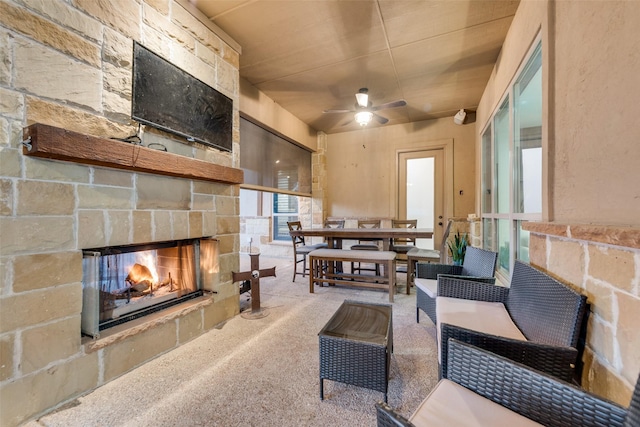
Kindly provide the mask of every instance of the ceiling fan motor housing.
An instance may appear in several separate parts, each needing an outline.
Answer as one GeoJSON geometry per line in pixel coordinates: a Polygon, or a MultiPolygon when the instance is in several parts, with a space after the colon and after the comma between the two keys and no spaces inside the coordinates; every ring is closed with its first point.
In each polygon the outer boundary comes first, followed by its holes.
{"type": "Polygon", "coordinates": [[[366,108],[370,106],[371,105],[368,100],[368,89],[366,88],[361,88],[358,93],[355,94],[357,102],[356,105],[356,109],[359,105],[359,107],[366,108]]]}

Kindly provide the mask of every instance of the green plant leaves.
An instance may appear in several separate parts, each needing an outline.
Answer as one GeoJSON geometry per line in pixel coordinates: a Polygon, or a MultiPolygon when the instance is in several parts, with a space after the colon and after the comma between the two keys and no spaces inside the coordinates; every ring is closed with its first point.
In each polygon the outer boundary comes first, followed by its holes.
{"type": "Polygon", "coordinates": [[[454,237],[453,241],[448,241],[447,243],[452,259],[455,263],[462,263],[463,260],[466,253],[466,248],[469,244],[468,235],[469,234],[465,232],[462,236],[459,231],[457,231],[454,237]]]}

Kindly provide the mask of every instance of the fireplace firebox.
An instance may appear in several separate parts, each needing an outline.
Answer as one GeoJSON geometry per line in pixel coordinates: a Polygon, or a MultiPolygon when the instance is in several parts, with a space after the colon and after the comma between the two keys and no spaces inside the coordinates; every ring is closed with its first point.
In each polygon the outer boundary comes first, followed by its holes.
{"type": "Polygon", "coordinates": [[[95,338],[99,337],[101,331],[161,310],[203,295],[203,281],[207,274],[207,269],[216,263],[217,241],[212,238],[199,238],[135,245],[88,249],[83,251],[83,286],[82,333],[95,338]]]}

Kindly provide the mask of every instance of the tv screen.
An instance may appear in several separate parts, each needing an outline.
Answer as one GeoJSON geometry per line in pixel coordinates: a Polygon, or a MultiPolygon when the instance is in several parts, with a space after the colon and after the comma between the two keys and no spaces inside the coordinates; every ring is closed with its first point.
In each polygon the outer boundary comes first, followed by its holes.
{"type": "Polygon", "coordinates": [[[227,151],[232,151],[232,119],[233,101],[213,88],[157,55],[138,43],[134,41],[132,118],[141,123],[184,137],[190,141],[195,141],[227,151]]]}

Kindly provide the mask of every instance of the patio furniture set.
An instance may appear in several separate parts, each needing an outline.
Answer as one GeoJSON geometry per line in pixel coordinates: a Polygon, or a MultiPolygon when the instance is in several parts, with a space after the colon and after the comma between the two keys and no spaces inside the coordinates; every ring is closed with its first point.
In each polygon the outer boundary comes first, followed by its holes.
{"type": "MultiPolygon", "coordinates": [[[[533,266],[516,260],[509,287],[494,284],[497,253],[468,246],[463,266],[417,262],[415,285],[417,320],[422,309],[435,324],[438,347],[439,382],[408,420],[386,405],[390,357],[393,347],[391,305],[361,303],[346,300],[319,334],[320,346],[320,392],[323,399],[323,380],[329,379],[384,392],[384,401],[376,404],[378,426],[527,425],[568,426],[640,426],[640,377],[628,409],[593,395],[573,384],[579,376],[580,344],[584,338],[587,312],[587,298],[533,266]]],[[[343,261],[347,259],[321,248],[315,268],[320,268],[321,261],[343,261]]],[[[366,254],[357,253],[363,262],[366,254]]]]}
{"type": "Polygon", "coordinates": [[[306,276],[309,272],[309,285],[310,293],[314,293],[314,286],[324,284],[334,285],[336,284],[383,289],[388,290],[390,302],[393,302],[396,280],[397,254],[394,245],[397,240],[410,241],[419,238],[432,238],[433,230],[410,227],[379,228],[364,222],[360,228],[327,227],[319,229],[302,229],[299,222],[289,223],[290,234],[293,240],[295,261],[293,277],[294,282],[297,275],[306,276]],[[305,237],[323,237],[327,242],[316,244],[305,244],[305,237]],[[347,249],[341,248],[343,240],[356,240],[357,244],[347,249]],[[346,263],[351,264],[351,270],[348,274],[341,266],[346,263]],[[303,263],[301,271],[296,268],[299,263],[303,263]],[[363,267],[363,264],[372,264],[372,268],[363,267]],[[375,274],[362,274],[370,270],[375,274]]]}
{"type": "Polygon", "coordinates": [[[417,322],[422,309],[436,325],[440,381],[409,419],[404,418],[383,402],[376,403],[378,426],[527,425],[566,426],[640,426],[640,377],[628,409],[600,398],[572,384],[579,377],[580,343],[584,338],[588,310],[586,297],[529,264],[517,260],[514,266],[509,287],[496,285],[494,275],[497,253],[469,247],[462,266],[418,263],[415,282],[417,322]]]}

